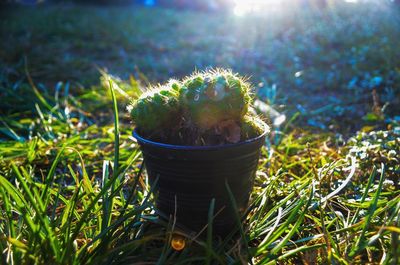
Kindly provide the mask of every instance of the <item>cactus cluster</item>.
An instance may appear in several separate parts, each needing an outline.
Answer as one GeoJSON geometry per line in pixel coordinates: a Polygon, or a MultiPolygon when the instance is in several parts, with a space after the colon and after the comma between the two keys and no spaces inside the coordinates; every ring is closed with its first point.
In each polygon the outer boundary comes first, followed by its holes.
{"type": "Polygon", "coordinates": [[[250,91],[250,85],[231,71],[218,69],[195,73],[181,81],[174,80],[160,87],[151,89],[130,105],[130,114],[139,131],[146,136],[156,138],[174,144],[185,144],[204,145],[236,142],[256,137],[265,130],[265,124],[255,116],[248,113],[251,100],[250,91]]]}

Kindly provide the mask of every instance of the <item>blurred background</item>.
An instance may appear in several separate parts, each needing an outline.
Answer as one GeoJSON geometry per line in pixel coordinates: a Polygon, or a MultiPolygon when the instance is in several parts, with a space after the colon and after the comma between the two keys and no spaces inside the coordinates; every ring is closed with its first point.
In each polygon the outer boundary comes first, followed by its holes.
{"type": "Polygon", "coordinates": [[[400,121],[399,99],[400,89],[400,1],[378,0],[248,0],[46,0],[1,0],[0,23],[0,78],[1,114],[7,116],[32,109],[30,104],[27,71],[39,90],[50,98],[60,82],[68,83],[70,92],[79,96],[86,89],[99,85],[100,68],[121,80],[134,80],[144,86],[164,82],[171,78],[181,78],[193,71],[214,67],[227,67],[248,77],[259,100],[261,111],[270,111],[273,115],[272,122],[279,126],[291,119],[298,125],[318,131],[328,131],[344,134],[352,133],[356,131],[397,126],[400,121]]]}

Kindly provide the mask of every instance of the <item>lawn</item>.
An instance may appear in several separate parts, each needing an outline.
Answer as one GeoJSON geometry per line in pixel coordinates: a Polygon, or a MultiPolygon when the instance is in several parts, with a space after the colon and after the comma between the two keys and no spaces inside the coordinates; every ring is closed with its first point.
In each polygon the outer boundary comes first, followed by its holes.
{"type": "MultiPolygon", "coordinates": [[[[74,4],[4,7],[0,13],[0,264],[11,264],[330,264],[400,264],[400,59],[400,9],[383,3],[377,4],[336,4],[322,10],[288,7],[285,11],[238,17],[226,12],[206,12],[134,6],[82,6],[74,4]],[[132,135],[133,125],[125,106],[149,86],[175,78],[179,79],[208,67],[225,67],[246,76],[254,86],[254,97],[268,104],[287,118],[283,123],[273,129],[263,148],[249,207],[241,223],[240,233],[223,238],[205,238],[189,232],[175,229],[173,220],[159,219],[154,209],[154,200],[142,164],[143,158],[132,135]],[[178,252],[170,246],[179,234],[185,238],[185,248],[178,252]]],[[[275,118],[258,110],[272,126],[275,118]]]]}

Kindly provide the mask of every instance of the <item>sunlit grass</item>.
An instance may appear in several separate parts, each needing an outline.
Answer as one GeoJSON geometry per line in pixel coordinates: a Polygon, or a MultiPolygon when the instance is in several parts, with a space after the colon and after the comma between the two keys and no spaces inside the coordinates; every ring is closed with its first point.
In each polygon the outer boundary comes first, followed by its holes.
{"type": "MultiPolygon", "coordinates": [[[[3,262],[14,264],[29,262],[41,263],[45,261],[60,264],[87,264],[133,262],[143,261],[182,264],[192,261],[205,262],[218,261],[223,263],[249,259],[258,264],[283,261],[287,263],[308,262],[325,262],[351,263],[354,259],[360,262],[373,261],[389,262],[399,258],[396,246],[399,230],[400,196],[396,176],[399,165],[391,163],[389,152],[399,152],[399,135],[387,132],[384,141],[395,141],[380,154],[390,160],[383,162],[361,159],[357,150],[357,138],[350,144],[338,143],[332,135],[314,135],[306,131],[296,130],[286,133],[278,145],[271,145],[265,152],[261,161],[250,206],[243,224],[242,240],[227,239],[223,241],[215,241],[209,235],[205,241],[180,231],[186,238],[186,248],[181,252],[174,251],[170,245],[171,226],[157,219],[153,211],[153,202],[142,173],[140,152],[130,135],[131,127],[118,123],[117,97],[122,104],[127,99],[108,86],[87,92],[91,96],[97,90],[96,104],[102,104],[110,116],[115,115],[114,125],[108,123],[101,127],[71,122],[72,117],[66,118],[65,105],[74,110],[68,114],[73,117],[79,113],[89,113],[90,105],[79,106],[86,96],[64,98],[63,103],[56,108],[46,109],[45,105],[54,106],[54,100],[36,100],[37,110],[43,108],[38,121],[32,120],[36,128],[29,140],[4,142],[0,145],[2,170],[0,186],[2,218],[0,223],[1,239],[0,244],[3,262]]],[[[137,88],[120,84],[126,93],[134,95],[137,88]]]]}

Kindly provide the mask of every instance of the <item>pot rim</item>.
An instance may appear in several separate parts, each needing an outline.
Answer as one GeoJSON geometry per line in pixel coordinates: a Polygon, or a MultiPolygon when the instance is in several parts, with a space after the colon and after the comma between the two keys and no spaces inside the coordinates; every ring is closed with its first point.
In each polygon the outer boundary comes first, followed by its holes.
{"type": "Polygon", "coordinates": [[[264,122],[260,122],[264,128],[264,130],[262,134],[254,138],[253,138],[243,141],[237,143],[220,145],[193,146],[191,145],[176,145],[153,141],[145,138],[140,135],[137,128],[133,129],[132,136],[140,143],[138,144],[144,143],[142,144],[148,145],[155,146],[168,149],[181,150],[213,150],[229,148],[235,147],[248,144],[251,143],[256,142],[266,137],[266,136],[270,131],[269,126],[264,122]]]}

